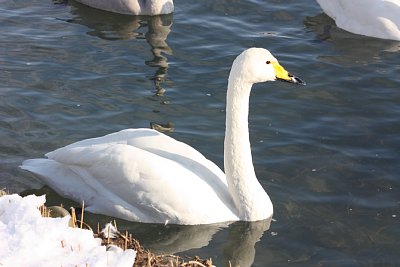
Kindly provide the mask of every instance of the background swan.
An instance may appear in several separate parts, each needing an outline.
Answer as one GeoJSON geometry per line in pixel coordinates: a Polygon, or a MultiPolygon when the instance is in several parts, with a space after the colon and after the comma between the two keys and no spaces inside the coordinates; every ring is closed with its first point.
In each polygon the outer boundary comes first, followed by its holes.
{"type": "Polygon", "coordinates": [[[173,0],[74,0],[81,3],[95,8],[117,13],[133,15],[153,15],[168,14],[174,12],[174,7],[173,0]]]}
{"type": "Polygon", "coordinates": [[[374,37],[385,39],[400,40],[400,0],[320,0],[317,1],[326,14],[335,20],[338,27],[353,33],[374,37]]]}
{"type": "Polygon", "coordinates": [[[185,224],[206,224],[236,220],[251,221],[263,220],[272,216],[273,208],[269,197],[257,180],[252,162],[248,128],[249,97],[252,85],[259,82],[281,80],[299,84],[304,84],[301,80],[289,74],[267,50],[259,48],[252,48],[243,52],[234,60],[228,80],[224,158],[225,174],[214,164],[190,146],[156,131],[148,129],[128,129],[101,137],[80,141],[46,154],[49,159],[35,159],[24,161],[21,167],[39,175],[43,181],[62,195],[80,201],[84,200],[89,211],[141,222],[185,224]]]}

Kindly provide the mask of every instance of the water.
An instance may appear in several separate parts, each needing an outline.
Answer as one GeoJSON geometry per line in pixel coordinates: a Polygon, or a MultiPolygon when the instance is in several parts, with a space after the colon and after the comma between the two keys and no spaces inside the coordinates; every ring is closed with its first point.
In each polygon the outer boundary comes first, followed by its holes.
{"type": "MultiPolygon", "coordinates": [[[[189,227],[147,225],[123,222],[123,226],[132,230],[144,244],[156,250],[209,257],[220,266],[226,266],[229,259],[247,266],[399,266],[400,262],[398,251],[400,241],[400,166],[400,90],[400,43],[354,35],[338,29],[330,19],[323,15],[316,2],[307,0],[229,1],[177,1],[174,15],[149,18],[116,15],[87,8],[72,1],[67,4],[54,4],[50,1],[29,0],[0,1],[0,117],[0,187],[15,193],[42,186],[34,176],[17,168],[24,159],[42,157],[44,153],[75,141],[108,133],[130,127],[148,127],[150,122],[173,123],[174,130],[170,135],[193,146],[222,167],[225,95],[227,77],[231,62],[238,53],[251,46],[265,47],[272,51],[286,69],[305,80],[308,86],[297,87],[282,83],[258,84],[253,88],[250,112],[250,130],[254,163],[258,178],[269,194],[274,204],[274,218],[269,229],[267,224],[236,223],[229,226],[189,227]]],[[[47,187],[50,202],[59,203],[61,198],[47,187]]],[[[93,215],[91,220],[108,221],[108,217],[93,215]]]]}

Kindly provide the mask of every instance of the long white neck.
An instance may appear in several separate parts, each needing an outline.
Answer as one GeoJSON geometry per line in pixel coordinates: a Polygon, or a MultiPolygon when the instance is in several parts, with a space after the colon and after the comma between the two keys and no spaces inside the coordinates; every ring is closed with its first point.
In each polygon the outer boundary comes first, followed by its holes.
{"type": "Polygon", "coordinates": [[[239,77],[237,72],[230,75],[228,83],[226,115],[226,127],[224,147],[224,165],[229,191],[239,212],[239,216],[240,220],[253,221],[265,219],[269,217],[272,213],[272,204],[268,196],[260,184],[256,177],[252,160],[248,126],[249,100],[252,84],[239,77]]]}

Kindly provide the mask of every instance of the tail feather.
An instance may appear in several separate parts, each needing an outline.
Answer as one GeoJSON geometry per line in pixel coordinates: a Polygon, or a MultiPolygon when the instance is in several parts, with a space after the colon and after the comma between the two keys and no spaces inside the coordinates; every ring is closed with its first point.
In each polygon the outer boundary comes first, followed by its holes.
{"type": "Polygon", "coordinates": [[[90,202],[90,199],[94,199],[96,192],[92,189],[83,181],[81,177],[76,174],[67,166],[50,159],[30,159],[24,161],[20,167],[20,168],[31,172],[35,174],[39,177],[42,182],[54,189],[57,193],[61,195],[72,199],[78,202],[85,200],[85,202],[90,202]]]}

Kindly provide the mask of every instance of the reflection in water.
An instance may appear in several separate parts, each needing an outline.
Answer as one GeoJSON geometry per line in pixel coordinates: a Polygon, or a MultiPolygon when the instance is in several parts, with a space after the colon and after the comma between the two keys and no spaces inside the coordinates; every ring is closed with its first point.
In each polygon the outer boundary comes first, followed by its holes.
{"type": "MultiPolygon", "coordinates": [[[[163,226],[165,225],[156,225],[155,228],[158,228],[158,233],[157,237],[151,240],[147,240],[147,244],[150,249],[159,253],[173,254],[186,251],[192,249],[201,248],[207,246],[216,232],[225,228],[229,225],[221,223],[219,224],[205,225],[193,226],[171,225],[163,226]]],[[[147,233],[146,236],[150,236],[147,233]]]]}
{"type": "Polygon", "coordinates": [[[247,267],[252,265],[254,261],[256,251],[255,248],[256,243],[260,240],[264,232],[270,228],[271,219],[261,221],[253,222],[236,222],[232,224],[229,228],[228,239],[225,246],[224,251],[224,257],[223,262],[221,266],[230,266],[229,263],[233,266],[247,267]]]}
{"type": "Polygon", "coordinates": [[[167,59],[163,54],[172,55],[172,50],[168,45],[166,40],[171,30],[173,19],[173,14],[154,16],[132,16],[116,14],[95,9],[72,1],[71,3],[74,7],[71,11],[74,16],[69,22],[83,25],[91,29],[87,34],[95,36],[107,40],[118,40],[141,39],[145,39],[150,46],[151,51],[153,55],[153,59],[145,61],[146,65],[157,68],[151,80],[155,82],[156,95],[163,95],[165,91],[161,86],[161,82],[163,82],[167,73],[168,67],[167,59]]]}
{"type": "Polygon", "coordinates": [[[319,59],[328,62],[339,64],[349,64],[353,65],[366,64],[376,61],[380,56],[382,52],[396,52],[400,51],[400,45],[398,41],[386,40],[354,34],[341,29],[336,26],[335,21],[323,13],[313,17],[307,17],[304,21],[305,26],[315,32],[317,40],[322,41],[328,41],[332,43],[336,49],[340,51],[340,56],[320,56],[319,59]]]}
{"type": "MultiPolygon", "coordinates": [[[[208,246],[216,234],[226,232],[226,240],[223,240],[221,251],[218,255],[223,255],[220,266],[229,266],[229,261],[232,266],[248,267],[253,264],[256,252],[255,247],[256,243],[260,240],[266,230],[270,228],[271,219],[255,222],[239,222],[192,226],[178,225],[146,224],[117,220],[120,229],[126,229],[138,239],[144,247],[160,254],[174,254],[187,251],[193,249],[199,249],[208,246]]],[[[90,219],[94,226],[99,220],[104,224],[108,222],[110,218],[105,216],[94,214],[90,214],[90,219]]]]}

